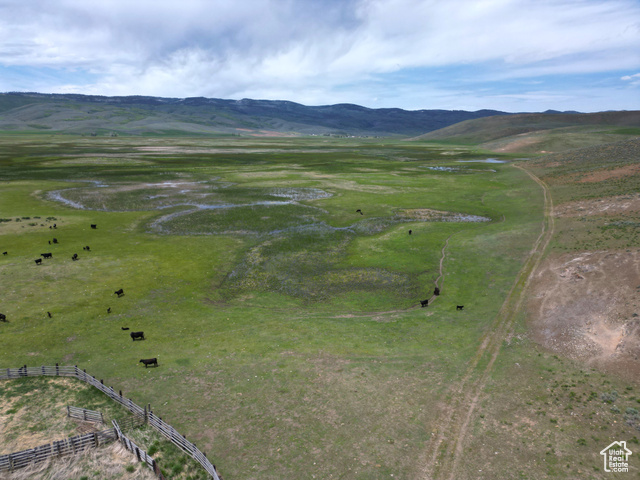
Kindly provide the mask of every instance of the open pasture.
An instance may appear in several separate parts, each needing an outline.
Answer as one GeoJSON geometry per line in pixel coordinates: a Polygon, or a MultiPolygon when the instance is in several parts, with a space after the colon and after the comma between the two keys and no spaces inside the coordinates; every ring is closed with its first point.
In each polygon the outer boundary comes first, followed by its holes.
{"type": "Polygon", "coordinates": [[[0,323],[1,365],[77,364],[142,404],[153,403],[155,410],[207,453],[225,478],[414,478],[422,469],[423,453],[451,383],[457,381],[503,303],[541,228],[543,198],[540,189],[525,173],[506,164],[460,163],[456,161],[496,157],[463,147],[443,147],[385,139],[115,138],[56,136],[0,136],[0,252],[1,310],[9,322],[0,323]],[[432,296],[442,260],[441,295],[425,309],[419,302],[432,296]],[[133,342],[123,327],[144,332],[145,340],[133,342]],[[159,368],[144,368],[138,359],[157,357],[159,368]],[[46,251],[54,254],[37,265],[33,261],[46,251]]]}

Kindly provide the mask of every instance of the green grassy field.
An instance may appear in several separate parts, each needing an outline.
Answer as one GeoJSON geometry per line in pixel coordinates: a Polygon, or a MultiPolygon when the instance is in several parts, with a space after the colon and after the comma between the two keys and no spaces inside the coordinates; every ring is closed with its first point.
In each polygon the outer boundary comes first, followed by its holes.
{"type": "MultiPolygon", "coordinates": [[[[376,139],[126,138],[39,136],[0,136],[0,251],[1,311],[10,321],[0,324],[1,366],[77,364],[142,404],[151,403],[156,412],[204,450],[225,478],[419,478],[434,422],[503,303],[541,228],[543,199],[541,190],[525,173],[507,164],[456,163],[496,156],[469,148],[376,139]],[[440,297],[426,309],[418,303],[432,294],[443,247],[448,238],[440,297]],[[484,217],[486,221],[428,221],[428,209],[484,217]],[[146,341],[132,342],[122,327],[145,331],[146,341]],[[157,356],[160,367],[145,370],[138,359],[157,356]],[[38,266],[33,261],[46,251],[54,254],[38,266]],[[119,299],[113,293],[121,287],[126,294],[119,299]]],[[[539,360],[534,345],[526,345],[532,379],[553,360],[539,360]]],[[[500,361],[498,375],[508,375],[509,363],[500,361]]]]}

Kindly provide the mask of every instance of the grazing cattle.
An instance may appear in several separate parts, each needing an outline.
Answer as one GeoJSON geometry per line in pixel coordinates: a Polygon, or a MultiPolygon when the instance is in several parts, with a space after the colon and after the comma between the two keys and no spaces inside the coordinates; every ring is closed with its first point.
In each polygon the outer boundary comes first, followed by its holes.
{"type": "Polygon", "coordinates": [[[462,305],[457,305],[456,308],[456,310],[463,310],[464,306],[462,305]]]}
{"type": "Polygon", "coordinates": [[[85,246],[84,248],[83,246],[83,250],[90,251],[90,247],[89,246],[85,246]]]}
{"type": "Polygon", "coordinates": [[[412,234],[412,230],[410,229],[408,232],[409,236],[410,235],[412,234]]]}
{"type": "Polygon", "coordinates": [[[52,226],[49,226],[49,229],[52,229],[52,226]]]}
{"type": "Polygon", "coordinates": [[[0,321],[4,322],[8,321],[6,319],[6,315],[1,313],[0,314],[0,321]]]}
{"type": "Polygon", "coordinates": [[[361,213],[359,214],[363,215],[363,211],[362,213],[361,209],[357,209],[356,212],[357,213],[361,213]]]}
{"type": "Polygon", "coordinates": [[[427,298],[426,300],[420,301],[421,305],[421,308],[428,306],[429,302],[429,301],[427,298]]]}
{"type": "Polygon", "coordinates": [[[53,238],[52,242],[54,243],[52,244],[57,244],[58,242],[57,238],[53,238]]]}
{"type": "Polygon", "coordinates": [[[119,297],[123,296],[124,294],[124,292],[122,288],[118,290],[113,293],[115,294],[119,297]]]}
{"type": "Polygon", "coordinates": [[[72,257],[73,262],[74,261],[78,260],[78,254],[74,254],[72,257]]]}
{"type": "Polygon", "coordinates": [[[91,224],[91,228],[93,229],[97,229],[97,225],[95,224],[91,224]]]}
{"type": "Polygon", "coordinates": [[[435,296],[439,296],[440,295],[440,291],[438,287],[437,286],[434,290],[434,294],[435,296]]]}
{"type": "Polygon", "coordinates": [[[122,327],[120,328],[124,331],[129,330],[129,327],[122,327]]]}
{"type": "Polygon", "coordinates": [[[52,318],[52,316],[51,312],[47,311],[49,312],[47,312],[48,318],[52,318]]]}
{"type": "Polygon", "coordinates": [[[130,335],[133,341],[137,340],[135,339],[139,339],[143,340],[145,339],[144,334],[145,333],[141,331],[139,332],[131,332],[130,335]]]}
{"type": "Polygon", "coordinates": [[[3,255],[5,255],[5,257],[8,253],[6,250],[4,253],[3,251],[3,255]]]}
{"type": "Polygon", "coordinates": [[[52,253],[41,253],[41,256],[46,259],[47,258],[52,258],[52,253]]]}
{"type": "Polygon", "coordinates": [[[111,309],[109,306],[107,309],[107,313],[111,313],[111,309]]]}
{"type": "Polygon", "coordinates": [[[149,365],[155,365],[156,367],[158,366],[157,359],[158,358],[152,358],[150,359],[141,359],[139,362],[144,364],[146,369],[149,365]]]}
{"type": "Polygon", "coordinates": [[[53,228],[56,229],[57,227],[57,225],[55,224],[53,224],[53,228]]]}
{"type": "Polygon", "coordinates": [[[36,259],[35,262],[38,266],[39,265],[42,263],[42,259],[36,259]]]}
{"type": "Polygon", "coordinates": [[[48,241],[48,244],[51,245],[51,241],[48,241]]]}

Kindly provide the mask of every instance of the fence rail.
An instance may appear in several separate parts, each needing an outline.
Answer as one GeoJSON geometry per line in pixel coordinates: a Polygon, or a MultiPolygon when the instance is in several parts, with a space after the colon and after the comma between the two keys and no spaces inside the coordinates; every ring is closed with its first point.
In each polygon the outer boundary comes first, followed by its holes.
{"type": "Polygon", "coordinates": [[[143,417],[149,424],[153,428],[186,453],[196,460],[214,480],[221,480],[214,465],[209,460],[205,454],[170,425],[165,422],[159,417],[152,413],[150,405],[142,408],[136,404],[130,399],[123,396],[121,391],[117,392],[111,387],[105,386],[102,380],[97,379],[76,366],[52,366],[30,367],[25,366],[18,368],[7,368],[0,371],[0,380],[7,379],[13,379],[30,376],[58,376],[75,377],[95,387],[139,417],[143,417]]]}
{"type": "Polygon", "coordinates": [[[73,418],[79,419],[84,421],[104,424],[104,418],[102,412],[94,411],[78,407],[67,405],[67,416],[73,418]]]}
{"type": "Polygon", "coordinates": [[[136,454],[138,460],[147,464],[160,480],[166,480],[156,462],[152,457],[148,455],[146,451],[137,446],[133,441],[123,434],[116,420],[112,420],[115,432],[118,439],[126,449],[136,454]]]}
{"type": "Polygon", "coordinates": [[[90,433],[67,438],[63,440],[55,441],[49,444],[39,446],[34,448],[0,456],[0,471],[12,471],[16,469],[23,468],[33,463],[39,463],[44,461],[51,457],[61,457],[76,454],[88,449],[97,447],[111,442],[117,439],[114,427],[100,432],[90,433]]]}

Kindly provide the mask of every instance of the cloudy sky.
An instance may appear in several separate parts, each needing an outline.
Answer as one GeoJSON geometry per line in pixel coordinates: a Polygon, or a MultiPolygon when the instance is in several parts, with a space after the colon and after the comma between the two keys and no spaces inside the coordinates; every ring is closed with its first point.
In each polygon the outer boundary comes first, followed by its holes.
{"type": "Polygon", "coordinates": [[[0,0],[0,92],[25,91],[111,95],[146,95],[185,98],[198,96],[235,99],[245,98],[290,100],[309,105],[354,103],[374,108],[393,107],[408,109],[495,109],[510,111],[576,110],[586,112],[606,110],[640,110],[640,0],[93,0],[0,0]]]}

